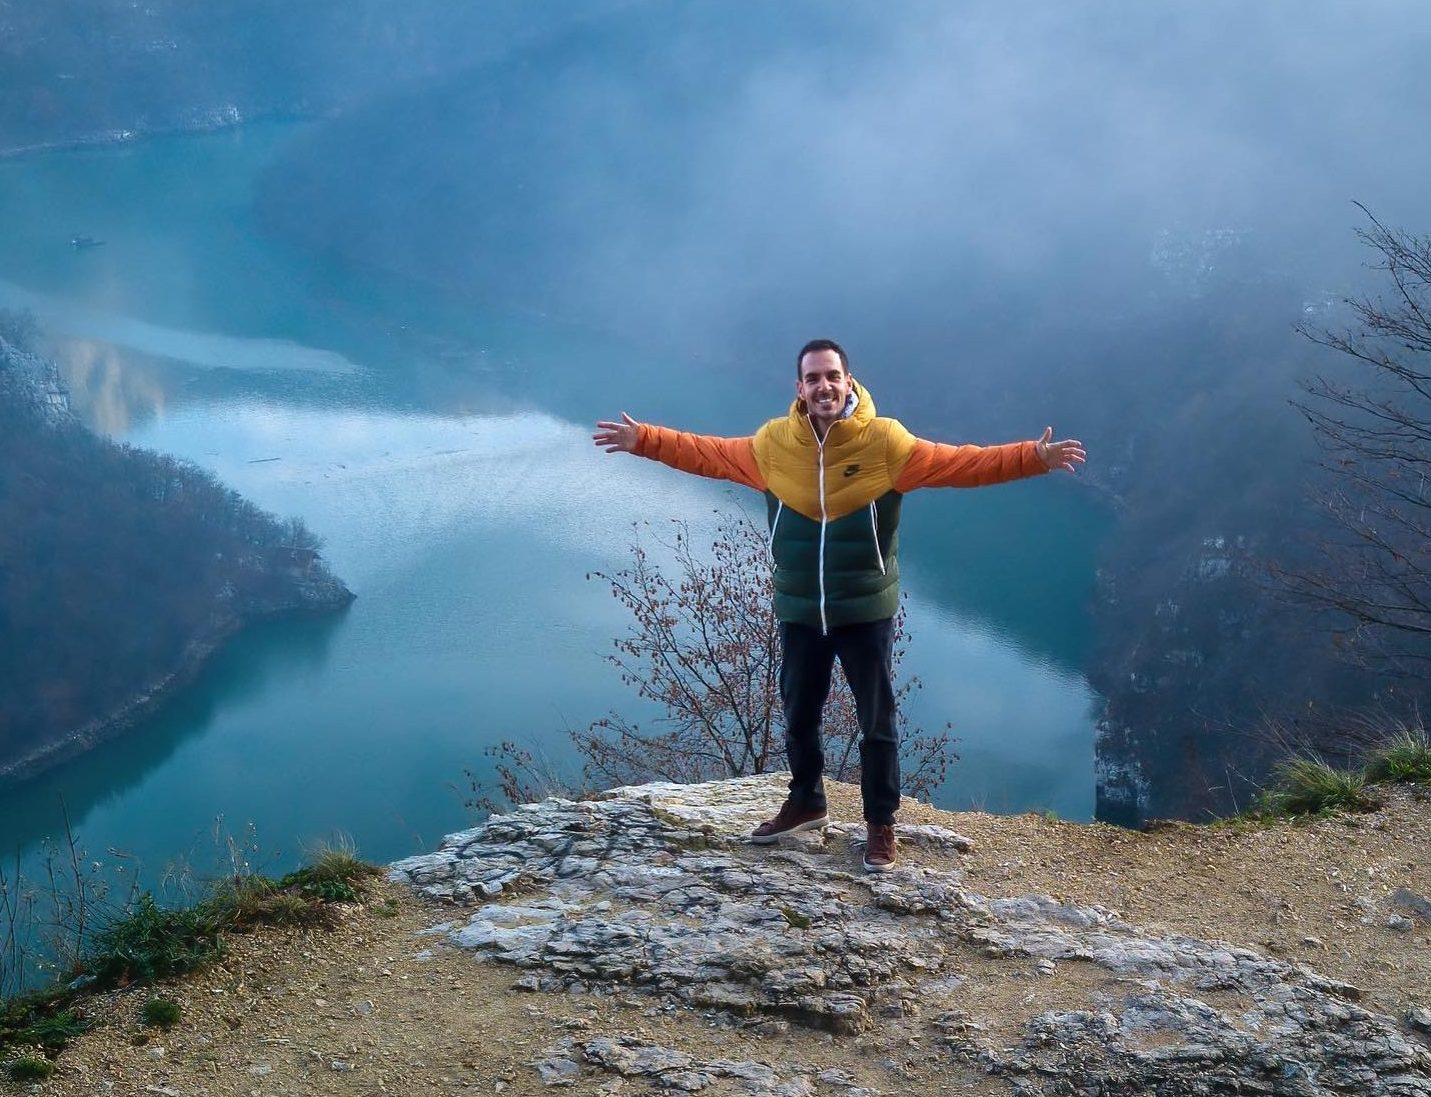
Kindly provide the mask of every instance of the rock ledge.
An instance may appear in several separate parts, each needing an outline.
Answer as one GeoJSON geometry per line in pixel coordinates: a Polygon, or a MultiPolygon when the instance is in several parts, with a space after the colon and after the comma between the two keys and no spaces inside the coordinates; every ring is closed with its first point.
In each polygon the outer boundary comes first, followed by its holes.
{"type": "MultiPolygon", "coordinates": [[[[1345,1094],[1431,1097],[1431,1048],[1413,1007],[1400,1020],[1362,1007],[1358,988],[1245,948],[1139,927],[1107,909],[1042,895],[986,896],[964,889],[954,856],[971,842],[942,826],[899,827],[903,859],[896,872],[865,876],[850,851],[863,840],[863,828],[833,823],[825,834],[801,834],[772,847],[753,847],[743,837],[784,798],[784,777],[767,775],[693,786],[654,784],[616,789],[593,801],[549,799],[448,837],[437,852],[395,863],[391,874],[430,899],[474,909],[432,930],[487,961],[513,966],[516,987],[538,994],[642,995],[652,1013],[702,1009],[717,1023],[778,1031],[792,1024],[846,1038],[859,1034],[939,1046],[952,1061],[1003,1077],[1018,1094],[1345,1094]]],[[[619,1036],[569,1041],[547,1048],[531,1066],[549,1086],[632,1076],[675,1091],[789,1094],[859,1091],[800,1064],[711,1061],[619,1036]]]]}

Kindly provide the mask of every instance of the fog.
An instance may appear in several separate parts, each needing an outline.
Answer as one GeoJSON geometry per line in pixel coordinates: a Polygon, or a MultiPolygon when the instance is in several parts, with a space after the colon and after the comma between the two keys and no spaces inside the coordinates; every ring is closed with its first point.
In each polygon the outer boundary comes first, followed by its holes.
{"type": "MultiPolygon", "coordinates": [[[[1416,38],[1403,21],[1344,6],[1318,17],[1301,5],[1154,5],[1094,17],[1076,5],[1015,13],[1005,5],[904,10],[887,38],[804,57],[798,39],[749,73],[677,155],[685,168],[689,215],[669,219],[665,241],[652,240],[638,294],[716,322],[733,294],[742,311],[759,312],[764,299],[810,301],[808,320],[821,329],[872,323],[851,315],[859,303],[932,317],[970,302],[998,307],[1004,294],[1035,314],[1073,302],[1113,306],[1145,272],[1160,242],[1188,240],[1186,262],[1162,261],[1164,276],[1187,279],[1205,259],[1203,234],[1231,231],[1250,254],[1237,257],[1248,269],[1297,270],[1324,279],[1347,252],[1354,197],[1394,222],[1424,215],[1427,144],[1409,140],[1431,95],[1416,38]]],[[[622,242],[579,257],[581,276],[594,286],[620,267],[622,242]]],[[[616,201],[597,216],[642,225],[643,212],[616,201]]],[[[1402,13],[1431,30],[1427,12],[1401,5],[1402,13]]],[[[573,92],[590,107],[591,88],[573,92]]]]}
{"type": "Polygon", "coordinates": [[[1197,294],[1211,267],[1232,265],[1246,277],[1288,277],[1309,295],[1348,287],[1360,261],[1352,234],[1359,200],[1392,224],[1424,217],[1431,148],[1414,139],[1430,88],[1418,45],[1431,17],[1422,5],[1148,4],[1111,9],[1062,5],[790,5],[739,7],[700,4],[629,6],[504,59],[351,113],[272,176],[264,205],[281,228],[362,261],[430,278],[435,284],[577,315],[594,325],[694,342],[716,360],[787,348],[817,330],[842,335],[870,358],[904,360],[943,342],[982,357],[1000,350],[969,334],[992,317],[1018,326],[1091,311],[1119,314],[1145,307],[1151,294],[1197,294]]]}

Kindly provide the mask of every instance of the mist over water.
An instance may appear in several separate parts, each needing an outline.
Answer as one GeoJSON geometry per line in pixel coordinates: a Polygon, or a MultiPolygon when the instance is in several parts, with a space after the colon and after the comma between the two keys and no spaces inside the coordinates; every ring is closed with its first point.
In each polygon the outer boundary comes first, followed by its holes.
{"type": "Polygon", "coordinates": [[[213,332],[185,331],[168,328],[131,317],[115,315],[74,306],[65,301],[30,292],[12,284],[0,283],[0,307],[29,310],[47,330],[62,332],[72,343],[66,359],[77,362],[83,355],[81,344],[112,346],[124,352],[136,352],[142,356],[164,358],[191,367],[257,371],[309,371],[351,373],[357,368],[354,363],[331,351],[304,346],[285,339],[237,338],[213,332]]]}
{"type": "MultiPolygon", "coordinates": [[[[1426,8],[1409,2],[1342,5],[1144,3],[1115,10],[1052,4],[914,4],[887,9],[855,4],[767,4],[732,18],[725,4],[636,5],[512,55],[355,110],[294,148],[260,192],[264,215],[296,237],[364,262],[534,307],[581,315],[589,323],[705,344],[710,357],[739,360],[750,347],[799,344],[808,330],[836,331],[884,367],[935,356],[984,381],[1028,325],[1148,309],[1150,295],[1186,297],[1213,271],[1234,266],[1246,276],[1289,275],[1306,290],[1345,286],[1357,268],[1354,198],[1393,222],[1412,221],[1425,209],[1423,179],[1431,151],[1413,140],[1428,86],[1417,43],[1431,28],[1426,8]],[[340,161],[360,165],[351,178],[327,169],[340,161]]],[[[1059,392],[1059,412],[1083,410],[1075,396],[1059,392]]]]}

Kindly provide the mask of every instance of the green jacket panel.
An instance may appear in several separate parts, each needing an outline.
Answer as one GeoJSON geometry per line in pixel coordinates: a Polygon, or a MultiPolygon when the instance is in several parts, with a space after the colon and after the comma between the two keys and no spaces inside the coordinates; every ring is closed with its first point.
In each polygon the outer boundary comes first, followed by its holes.
{"type": "Polygon", "coordinates": [[[830,628],[894,617],[899,607],[898,525],[903,494],[890,490],[861,509],[825,523],[824,549],[821,553],[821,525],[783,503],[772,491],[765,492],[773,562],[774,607],[777,620],[803,624],[826,631],[830,628]]]}

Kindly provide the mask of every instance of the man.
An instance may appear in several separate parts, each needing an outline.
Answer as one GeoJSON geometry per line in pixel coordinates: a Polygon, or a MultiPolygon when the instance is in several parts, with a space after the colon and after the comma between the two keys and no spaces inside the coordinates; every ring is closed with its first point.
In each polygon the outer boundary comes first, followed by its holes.
{"type": "Polygon", "coordinates": [[[899,607],[897,529],[903,495],[919,487],[986,485],[1076,466],[1086,458],[1080,441],[1053,441],[1051,427],[1037,440],[990,447],[945,445],[916,438],[896,420],[877,416],[871,395],[850,374],[844,350],[832,340],[808,342],[797,355],[796,399],[786,417],[770,420],[751,437],[727,438],[698,435],[638,422],[623,412],[621,422],[599,421],[593,441],[608,452],[627,452],[654,459],[686,472],[736,482],[765,492],[773,562],[774,606],[783,646],[780,679],[790,771],[789,796],[777,814],[754,829],[751,841],[769,845],[785,834],[822,828],[828,823],[819,726],[838,657],[855,700],[861,735],[862,799],[868,835],[863,866],[870,872],[891,870],[896,860],[894,821],[901,794],[891,666],[893,619],[899,607]]]}

